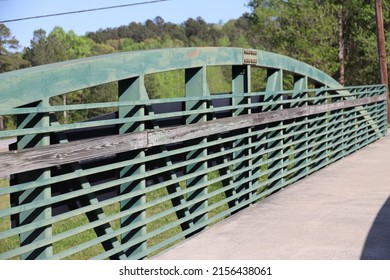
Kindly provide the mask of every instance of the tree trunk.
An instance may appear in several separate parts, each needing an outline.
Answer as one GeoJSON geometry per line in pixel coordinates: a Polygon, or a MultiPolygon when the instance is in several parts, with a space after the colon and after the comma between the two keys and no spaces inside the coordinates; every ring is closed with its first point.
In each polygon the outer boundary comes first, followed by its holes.
{"type": "Polygon", "coordinates": [[[0,116],[0,131],[5,129],[4,124],[4,120],[3,116],[0,116]]]}
{"type": "Polygon", "coordinates": [[[338,18],[339,44],[339,56],[338,54],[340,64],[339,79],[339,83],[344,86],[345,84],[345,57],[344,30],[344,17],[343,4],[341,4],[338,10],[338,15],[337,13],[338,18]]]}

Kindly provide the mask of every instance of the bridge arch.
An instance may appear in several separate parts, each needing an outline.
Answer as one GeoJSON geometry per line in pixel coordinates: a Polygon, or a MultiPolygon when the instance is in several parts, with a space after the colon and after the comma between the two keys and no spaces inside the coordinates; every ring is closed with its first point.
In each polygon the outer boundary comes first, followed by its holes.
{"type": "Polygon", "coordinates": [[[3,101],[0,105],[1,110],[24,105],[40,100],[86,88],[139,76],[179,69],[187,69],[199,67],[216,66],[249,65],[266,68],[283,70],[294,75],[305,77],[319,84],[329,87],[342,87],[339,83],[327,74],[305,63],[286,56],[259,50],[252,50],[237,48],[225,48],[212,47],[208,48],[185,48],[139,51],[111,54],[50,64],[7,73],[0,75],[0,89],[3,101]]]}

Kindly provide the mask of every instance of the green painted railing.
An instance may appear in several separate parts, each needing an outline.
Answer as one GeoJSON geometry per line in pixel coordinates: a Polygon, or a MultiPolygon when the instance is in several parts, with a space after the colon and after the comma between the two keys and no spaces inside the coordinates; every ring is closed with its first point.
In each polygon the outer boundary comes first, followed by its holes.
{"type": "Polygon", "coordinates": [[[288,185],[373,142],[387,134],[385,85],[342,87],[333,79],[317,69],[290,58],[267,52],[234,48],[183,48],[122,53],[53,64],[7,73],[0,75],[0,115],[17,116],[17,129],[0,131],[0,138],[16,137],[16,144],[8,151],[0,153],[0,210],[0,259],[20,258],[25,259],[145,259],[192,235],[288,185]],[[111,82],[118,83],[118,100],[113,102],[51,106],[49,100],[53,97],[111,82]],[[149,99],[145,84],[145,75],[180,69],[184,83],[183,97],[164,99],[149,99]],[[223,66],[231,69],[231,91],[223,94],[210,94],[209,87],[212,82],[207,80],[207,69],[211,66],[223,66]],[[57,112],[114,108],[115,113],[83,122],[62,124],[55,118],[57,112]],[[254,82],[263,81],[261,90],[254,90],[254,82]]]}

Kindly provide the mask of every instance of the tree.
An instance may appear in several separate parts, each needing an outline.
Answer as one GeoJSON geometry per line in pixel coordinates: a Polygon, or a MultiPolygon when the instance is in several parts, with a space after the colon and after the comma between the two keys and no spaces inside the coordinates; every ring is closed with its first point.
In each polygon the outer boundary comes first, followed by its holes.
{"type": "Polygon", "coordinates": [[[4,25],[5,24],[0,23],[0,55],[4,55],[8,53],[9,53],[9,49],[13,49],[15,50],[19,47],[19,43],[14,36],[11,35],[11,32],[9,28],[4,25]]]}
{"type": "Polygon", "coordinates": [[[208,24],[200,17],[195,18],[197,19],[190,18],[183,23],[182,25],[184,29],[187,40],[187,46],[203,46],[208,45],[215,46],[220,38],[223,36],[221,31],[217,29],[215,25],[208,24]]]}
{"type": "Polygon", "coordinates": [[[28,64],[22,57],[19,53],[15,52],[19,47],[19,42],[15,37],[11,35],[10,29],[3,24],[0,24],[0,73],[11,71],[26,67],[28,64]]]}
{"type": "MultiPolygon", "coordinates": [[[[12,35],[10,29],[5,25],[0,23],[0,73],[7,72],[23,68],[28,66],[28,62],[25,61],[20,53],[15,52],[19,47],[19,43],[17,39],[12,35]]],[[[9,116],[0,116],[0,130],[4,129],[7,127],[14,127],[14,119],[9,116]]]]}
{"type": "Polygon", "coordinates": [[[252,8],[251,18],[253,27],[251,31],[251,43],[255,47],[284,54],[306,62],[332,75],[336,75],[338,69],[337,56],[337,51],[338,41],[334,31],[337,30],[337,22],[332,15],[332,6],[327,3],[327,1],[319,0],[251,0],[248,5],[252,8]]]}
{"type": "MultiPolygon", "coordinates": [[[[377,51],[374,1],[370,0],[273,0],[250,0],[249,5],[252,9],[250,17],[254,27],[251,32],[249,39],[253,46],[288,55],[304,61],[328,73],[339,80],[341,84],[351,85],[362,84],[373,84],[378,82],[377,71],[377,64],[378,56],[377,51]]],[[[390,23],[390,1],[383,1],[383,14],[385,30],[389,31],[390,23]]],[[[386,32],[386,39],[390,39],[390,32],[386,32]]],[[[386,51],[390,51],[389,43],[386,51]]]]}
{"type": "MultiPolygon", "coordinates": [[[[223,24],[222,28],[223,40],[227,37],[229,42],[226,46],[236,47],[249,48],[253,47],[249,42],[250,38],[248,38],[247,34],[251,27],[251,20],[249,14],[245,14],[236,20],[231,20],[224,24],[223,24]]],[[[222,44],[218,41],[218,45],[222,44]]]]}
{"type": "Polygon", "coordinates": [[[345,26],[344,28],[345,17],[345,13],[344,0],[340,0],[338,4],[337,10],[338,30],[339,50],[339,54],[338,56],[340,64],[339,77],[339,82],[341,85],[345,85],[345,49],[344,32],[345,26]]]}
{"type": "MultiPolygon", "coordinates": [[[[346,12],[344,25],[345,31],[345,47],[346,63],[345,67],[346,77],[346,84],[371,84],[378,83],[378,69],[377,64],[378,58],[376,32],[375,9],[374,1],[368,0],[353,0],[344,2],[346,12]]],[[[385,29],[389,32],[390,22],[390,3],[387,1],[383,1],[383,16],[385,29]]],[[[390,39],[390,35],[387,31],[386,40],[390,39]]],[[[387,51],[390,51],[389,45],[387,45],[387,51]]]]}

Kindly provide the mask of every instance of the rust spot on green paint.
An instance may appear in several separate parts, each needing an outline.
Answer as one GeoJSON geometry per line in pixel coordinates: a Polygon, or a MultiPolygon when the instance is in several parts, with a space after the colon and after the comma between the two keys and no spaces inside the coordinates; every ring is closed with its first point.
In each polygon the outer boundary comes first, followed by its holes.
{"type": "Polygon", "coordinates": [[[194,50],[188,53],[187,56],[190,58],[194,58],[198,56],[199,54],[199,50],[197,49],[195,50],[194,50]]]}

